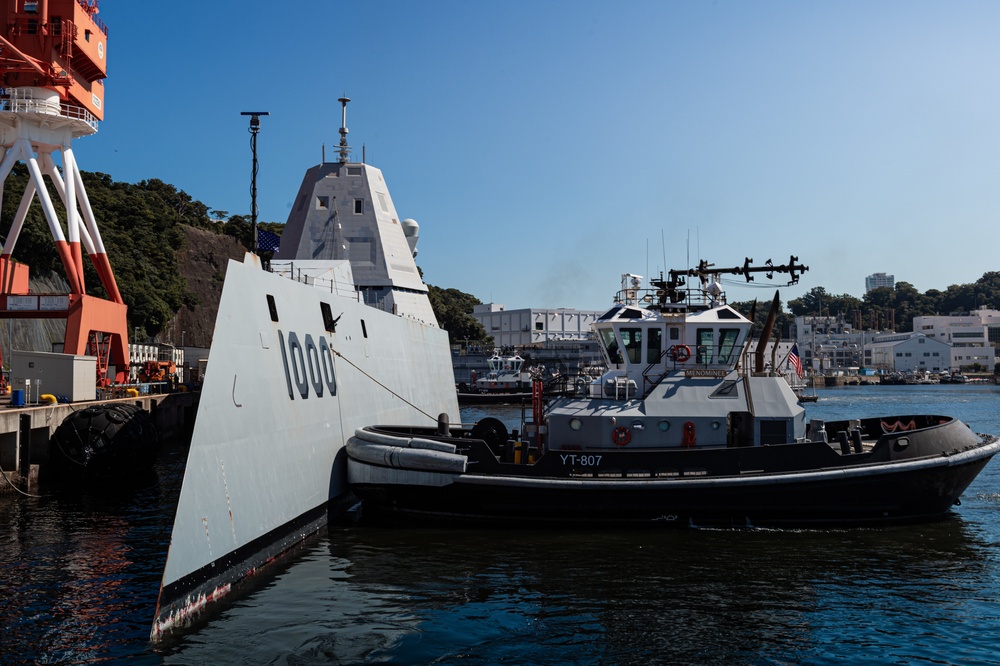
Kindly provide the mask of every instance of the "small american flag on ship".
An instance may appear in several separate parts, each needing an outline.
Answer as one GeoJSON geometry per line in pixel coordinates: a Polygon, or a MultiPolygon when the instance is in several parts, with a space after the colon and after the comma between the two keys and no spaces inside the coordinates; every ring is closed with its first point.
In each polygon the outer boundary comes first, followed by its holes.
{"type": "Polygon", "coordinates": [[[797,344],[793,344],[788,356],[788,362],[795,370],[798,377],[802,377],[802,366],[801,359],[798,352],[797,344]]]}

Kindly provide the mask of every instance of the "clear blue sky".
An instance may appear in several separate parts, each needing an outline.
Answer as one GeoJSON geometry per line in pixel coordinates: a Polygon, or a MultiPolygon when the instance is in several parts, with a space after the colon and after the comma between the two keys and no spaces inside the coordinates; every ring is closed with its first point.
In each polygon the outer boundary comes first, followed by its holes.
{"type": "MultiPolygon", "coordinates": [[[[818,285],[835,294],[863,295],[865,275],[885,271],[923,291],[974,281],[1000,265],[996,255],[1000,212],[1000,2],[756,2],[744,0],[620,2],[522,0],[299,2],[231,1],[172,3],[102,0],[100,17],[109,25],[106,119],[97,135],[76,142],[79,166],[127,182],[159,177],[218,211],[249,214],[250,150],[244,110],[268,110],[259,138],[259,219],[284,222],[305,169],[319,162],[323,143],[331,160],[341,117],[337,98],[347,94],[351,146],[384,172],[398,212],[422,224],[418,261],[429,284],[460,289],[506,307],[608,307],[623,273],[651,274],[704,258],[724,266],[796,255],[811,268],[798,287],[781,289],[786,301],[818,285]]],[[[730,299],[771,298],[772,290],[730,289],[730,299]]]]}

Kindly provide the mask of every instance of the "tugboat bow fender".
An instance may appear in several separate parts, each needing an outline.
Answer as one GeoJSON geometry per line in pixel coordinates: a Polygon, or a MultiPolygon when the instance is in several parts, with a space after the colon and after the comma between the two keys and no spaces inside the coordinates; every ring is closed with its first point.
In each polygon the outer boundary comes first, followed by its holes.
{"type": "Polygon", "coordinates": [[[347,441],[347,452],[349,457],[358,462],[390,468],[462,474],[466,472],[468,460],[466,456],[455,453],[456,449],[454,444],[410,437],[396,437],[361,429],[357,429],[355,435],[347,441]]]}
{"type": "Polygon", "coordinates": [[[372,431],[362,428],[355,430],[355,438],[369,443],[409,448],[433,450],[454,454],[458,448],[451,443],[415,437],[396,436],[372,431]]]}

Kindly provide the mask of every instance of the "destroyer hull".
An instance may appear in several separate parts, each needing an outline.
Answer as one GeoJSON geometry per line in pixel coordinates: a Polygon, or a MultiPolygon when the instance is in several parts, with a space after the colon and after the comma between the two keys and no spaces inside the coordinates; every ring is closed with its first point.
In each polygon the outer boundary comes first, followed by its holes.
{"type": "Polygon", "coordinates": [[[330,509],[348,497],[343,445],[354,429],[376,422],[433,423],[442,412],[455,422],[460,417],[455,393],[447,333],[435,326],[377,310],[359,302],[352,289],[342,295],[261,271],[257,258],[247,254],[246,262],[229,264],[179,500],[152,634],[154,639],[188,622],[206,606],[221,598],[324,525],[330,509]]]}

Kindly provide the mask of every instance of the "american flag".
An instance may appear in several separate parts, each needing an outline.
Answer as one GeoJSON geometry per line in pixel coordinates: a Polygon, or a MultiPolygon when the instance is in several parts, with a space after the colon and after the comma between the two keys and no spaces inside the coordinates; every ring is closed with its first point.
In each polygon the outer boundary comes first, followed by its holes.
{"type": "Polygon", "coordinates": [[[798,352],[797,344],[793,344],[788,356],[788,363],[795,369],[797,376],[801,378],[803,373],[801,359],[798,352]]]}
{"type": "Polygon", "coordinates": [[[278,251],[280,244],[280,237],[276,234],[263,229],[258,229],[258,249],[262,251],[278,251]]]}

